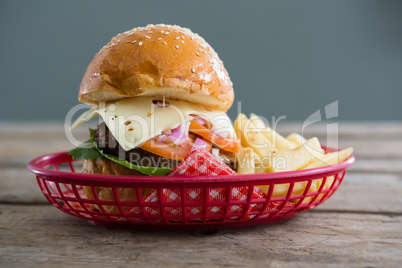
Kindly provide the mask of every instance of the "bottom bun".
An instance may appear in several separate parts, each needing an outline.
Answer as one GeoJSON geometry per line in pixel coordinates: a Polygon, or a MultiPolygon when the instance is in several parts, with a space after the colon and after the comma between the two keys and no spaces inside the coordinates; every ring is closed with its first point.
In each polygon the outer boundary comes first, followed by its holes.
{"type": "MultiPolygon", "coordinates": [[[[136,171],[123,166],[107,159],[100,159],[96,160],[84,160],[83,167],[83,174],[92,174],[115,175],[128,175],[132,176],[143,175],[136,171]]],[[[117,188],[117,190],[120,201],[129,201],[133,202],[137,201],[137,197],[136,193],[135,188],[117,188]]],[[[100,201],[115,201],[112,188],[108,187],[95,187],[94,189],[100,201]]],[[[121,214],[120,209],[116,206],[107,205],[103,205],[104,212],[110,213],[121,214]]],[[[88,199],[95,200],[93,189],[89,186],[83,186],[83,189],[88,199]]],[[[153,189],[140,189],[143,197],[149,193],[153,189]]],[[[94,205],[95,209],[101,211],[102,209],[98,205],[94,205]]],[[[130,207],[124,205],[123,209],[127,211],[130,207]]]]}

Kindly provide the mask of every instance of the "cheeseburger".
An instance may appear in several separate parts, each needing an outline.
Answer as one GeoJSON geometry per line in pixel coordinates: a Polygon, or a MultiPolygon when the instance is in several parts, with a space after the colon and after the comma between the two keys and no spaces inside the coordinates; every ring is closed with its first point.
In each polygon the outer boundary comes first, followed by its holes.
{"type": "Polygon", "coordinates": [[[80,86],[79,100],[93,107],[84,113],[73,123],[72,129],[99,115],[101,120],[97,128],[90,131],[90,140],[69,152],[74,159],[84,160],[83,173],[95,174],[136,175],[166,175],[180,163],[194,148],[206,150],[226,165],[235,170],[235,159],[234,154],[238,149],[238,142],[230,120],[226,114],[235,99],[231,80],[216,52],[203,38],[185,28],[160,24],[132,29],[116,36],[96,54],[86,70],[80,86]]]}

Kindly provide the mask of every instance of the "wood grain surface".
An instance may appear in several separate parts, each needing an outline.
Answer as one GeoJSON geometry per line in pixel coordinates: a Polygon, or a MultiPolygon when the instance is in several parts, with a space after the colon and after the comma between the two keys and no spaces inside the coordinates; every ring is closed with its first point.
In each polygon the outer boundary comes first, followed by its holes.
{"type": "MultiPolygon", "coordinates": [[[[40,192],[33,175],[26,168],[27,161],[42,154],[70,149],[74,146],[67,140],[62,123],[39,123],[33,122],[21,124],[2,122],[0,126],[0,236],[0,267],[30,267],[38,265],[42,267],[133,267],[192,267],[392,267],[400,267],[402,262],[402,122],[348,122],[339,124],[338,143],[340,147],[354,146],[357,161],[349,170],[341,187],[330,199],[315,209],[304,212],[289,220],[252,227],[232,229],[177,232],[154,232],[115,230],[92,226],[84,220],[67,215],[48,204],[40,192]]],[[[327,134],[325,126],[309,126],[303,134],[307,137],[318,136],[323,143],[327,140],[332,141],[335,133],[327,134]]],[[[279,132],[285,135],[294,132],[301,132],[301,122],[279,124],[279,132]]],[[[74,133],[77,140],[84,141],[88,136],[85,126],[74,133]]]]}

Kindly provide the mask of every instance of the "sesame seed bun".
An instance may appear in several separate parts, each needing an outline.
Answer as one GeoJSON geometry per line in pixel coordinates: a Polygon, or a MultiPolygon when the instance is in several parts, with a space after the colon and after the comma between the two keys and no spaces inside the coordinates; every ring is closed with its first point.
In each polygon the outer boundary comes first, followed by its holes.
{"type": "Polygon", "coordinates": [[[187,29],[177,26],[159,24],[133,29],[117,35],[97,53],[89,65],[81,83],[79,95],[79,101],[91,104],[104,101],[109,101],[138,96],[153,96],[184,100],[211,107],[218,110],[227,111],[233,103],[234,95],[232,84],[227,72],[217,54],[209,44],[201,37],[187,29]]]}

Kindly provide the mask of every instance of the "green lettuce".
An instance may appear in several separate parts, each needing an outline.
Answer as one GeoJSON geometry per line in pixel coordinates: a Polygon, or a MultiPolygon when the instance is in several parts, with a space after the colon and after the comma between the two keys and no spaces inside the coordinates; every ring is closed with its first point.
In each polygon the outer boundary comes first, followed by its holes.
{"type": "Polygon", "coordinates": [[[103,156],[96,147],[91,139],[88,140],[82,143],[77,147],[67,152],[73,157],[74,160],[96,160],[104,158],[103,156]]]}
{"type": "Polygon", "coordinates": [[[173,169],[169,168],[148,167],[136,165],[112,155],[105,153],[97,147],[96,141],[94,139],[94,134],[96,130],[90,128],[90,139],[81,144],[77,147],[67,152],[69,153],[74,160],[95,160],[105,158],[115,162],[126,167],[137,171],[143,174],[151,176],[163,176],[169,173],[173,169]]]}

